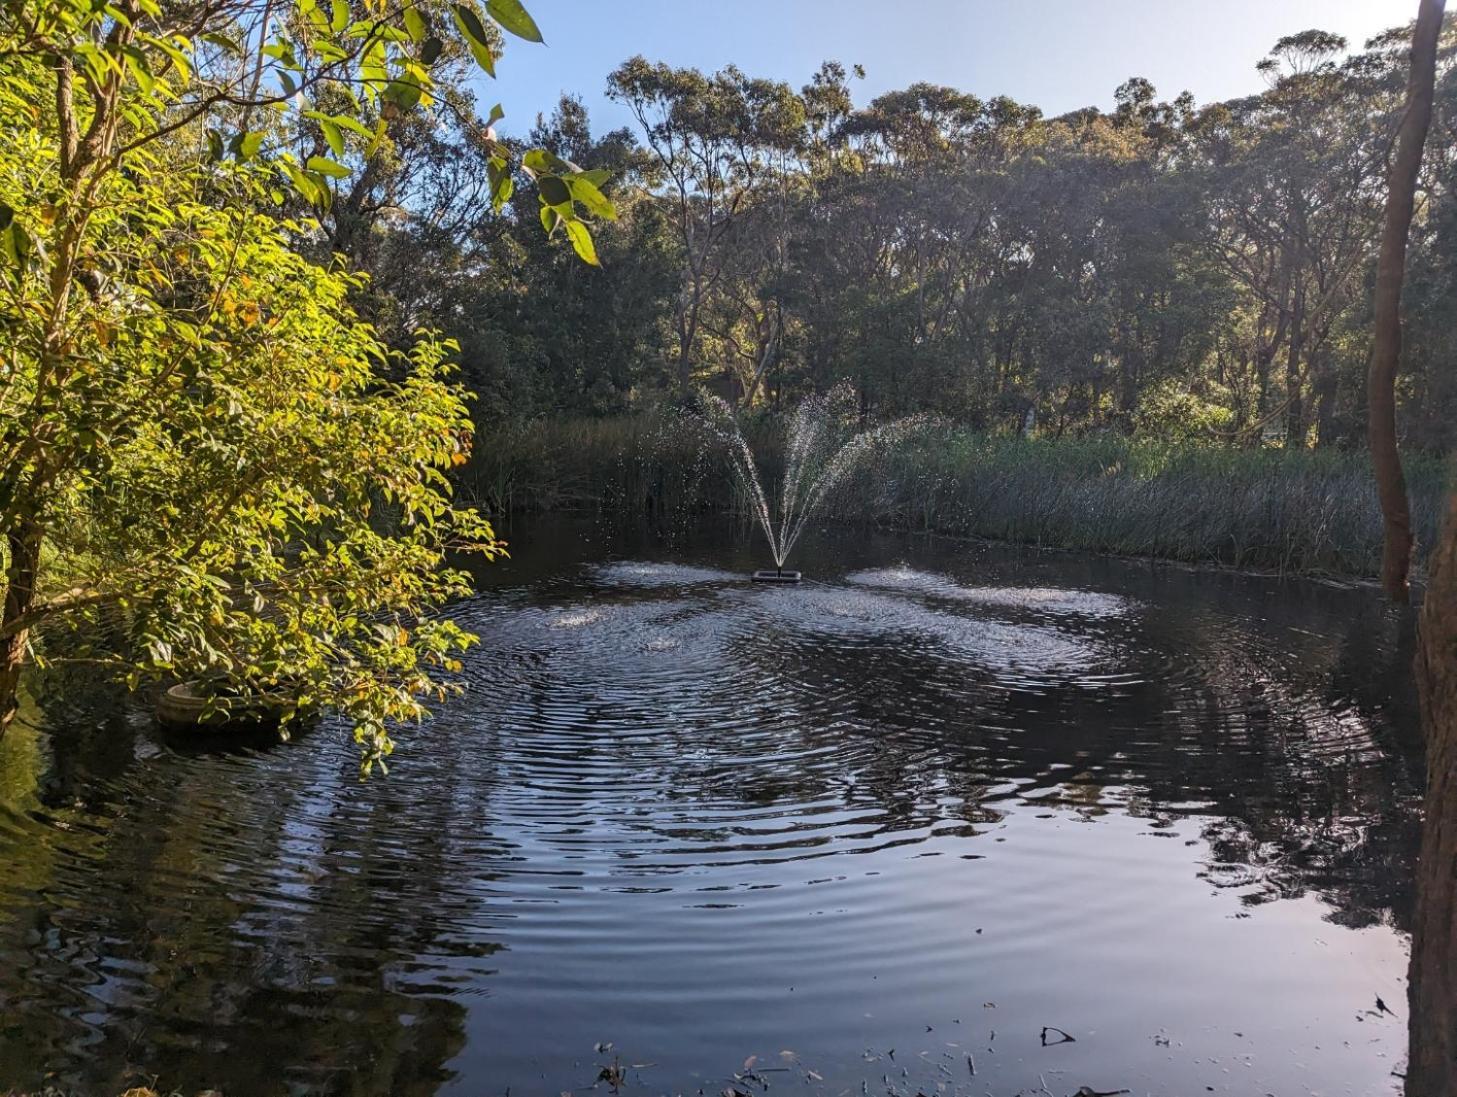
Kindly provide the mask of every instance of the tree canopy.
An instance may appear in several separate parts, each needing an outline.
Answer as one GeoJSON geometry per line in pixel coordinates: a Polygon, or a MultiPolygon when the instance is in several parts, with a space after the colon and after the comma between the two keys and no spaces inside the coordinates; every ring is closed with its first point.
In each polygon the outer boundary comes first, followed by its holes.
{"type": "Polygon", "coordinates": [[[359,310],[370,302],[367,279],[349,254],[360,224],[415,188],[410,173],[442,131],[473,135],[482,207],[501,211],[522,179],[532,184],[540,224],[596,263],[588,220],[616,216],[598,185],[606,180],[543,149],[520,151],[499,143],[461,86],[463,57],[492,74],[506,33],[540,42],[538,27],[517,0],[446,5],[318,3],[21,0],[4,8],[0,23],[0,310],[6,341],[0,373],[0,535],[4,536],[5,604],[0,620],[0,719],[13,714],[21,669],[33,659],[89,660],[137,686],[176,679],[205,681],[218,696],[282,695],[287,710],[336,709],[353,723],[368,768],[391,751],[390,730],[449,689],[455,654],[472,639],[436,611],[469,588],[446,554],[503,550],[486,520],[452,502],[447,472],[465,461],[474,436],[465,393],[450,377],[454,342],[415,322],[392,348],[359,310]]]}
{"type": "MultiPolygon", "coordinates": [[[[1146,79],[1131,78],[1115,91],[1112,109],[1087,108],[1052,118],[1030,105],[921,83],[858,103],[855,72],[828,62],[800,88],[729,69],[709,74],[634,57],[609,77],[608,95],[625,106],[636,125],[595,141],[581,104],[568,99],[538,135],[569,156],[610,167],[621,218],[598,235],[613,285],[560,270],[560,259],[521,269],[515,260],[534,249],[520,216],[494,222],[469,238],[480,264],[456,285],[450,306],[472,326],[463,365],[486,406],[499,415],[600,414],[645,407],[703,383],[745,405],[768,406],[852,377],[870,411],[933,410],[982,429],[1060,433],[1111,430],[1239,445],[1356,446],[1363,435],[1372,292],[1387,155],[1400,117],[1410,30],[1396,29],[1357,49],[1328,32],[1310,31],[1276,41],[1259,69],[1265,90],[1242,99],[1199,105],[1187,93],[1165,98],[1146,79]],[[622,333],[584,354],[581,329],[622,333]]],[[[1423,169],[1413,241],[1407,360],[1398,397],[1404,444],[1440,451],[1451,446],[1455,390],[1443,356],[1451,325],[1447,225],[1453,213],[1451,135],[1457,111],[1451,28],[1441,44],[1433,149],[1423,169]]],[[[417,244],[427,238],[423,225],[405,219],[388,229],[417,244]]]]}

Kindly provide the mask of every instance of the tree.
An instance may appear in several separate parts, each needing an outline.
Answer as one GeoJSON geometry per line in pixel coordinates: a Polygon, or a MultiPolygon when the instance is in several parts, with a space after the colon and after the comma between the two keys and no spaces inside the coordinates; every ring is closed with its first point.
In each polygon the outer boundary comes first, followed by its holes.
{"type": "MultiPolygon", "coordinates": [[[[1075,433],[1108,430],[1245,445],[1352,447],[1365,434],[1372,306],[1388,151],[1401,120],[1411,31],[1399,27],[1353,51],[1330,32],[1303,31],[1273,44],[1260,93],[1197,109],[1188,93],[1165,98],[1137,76],[1114,90],[1111,105],[1045,118],[1035,107],[919,83],[855,107],[847,69],[828,62],[798,91],[733,70],[709,76],[633,58],[614,73],[614,91],[637,115],[636,135],[597,149],[579,105],[530,138],[562,161],[608,171],[623,218],[596,236],[612,277],[545,258],[532,187],[513,192],[503,217],[485,216],[476,197],[487,147],[474,129],[391,120],[396,159],[362,171],[325,221],[331,232],[345,210],[361,214],[328,242],[377,275],[364,310],[402,348],[416,323],[439,324],[460,337],[481,410],[514,416],[632,413],[704,381],[746,403],[767,403],[854,376],[866,412],[936,411],[982,429],[1075,433]],[[441,274],[427,281],[414,276],[423,262],[441,274]]],[[[1437,452],[1451,447],[1457,395],[1451,369],[1457,214],[1457,27],[1440,47],[1434,139],[1424,154],[1404,314],[1402,379],[1395,394],[1406,447],[1437,452]]],[[[326,146],[309,121],[291,147],[300,158],[326,146]]]]}
{"type": "Polygon", "coordinates": [[[1413,540],[1410,509],[1397,439],[1395,389],[1401,349],[1401,295],[1417,180],[1433,105],[1437,48],[1446,0],[1422,0],[1413,36],[1405,108],[1389,167],[1386,217],[1376,275],[1372,352],[1368,381],[1368,438],[1384,520],[1383,588],[1391,599],[1404,603],[1409,597],[1408,575],[1413,540]]]}
{"type": "Polygon", "coordinates": [[[1410,1050],[1406,1078],[1406,1097],[1445,1097],[1457,1090],[1457,496],[1454,492],[1449,505],[1443,534],[1431,557],[1430,578],[1420,618],[1417,666],[1427,758],[1427,786],[1422,844],[1418,864],[1417,903],[1409,977],[1410,1050]]]}
{"type": "MultiPolygon", "coordinates": [[[[389,725],[423,715],[425,698],[440,695],[467,634],[430,613],[466,588],[462,573],[442,567],[448,550],[500,551],[488,523],[451,503],[445,473],[469,451],[471,422],[444,360],[452,345],[424,332],[406,354],[390,354],[350,307],[361,280],[301,255],[319,225],[285,214],[297,200],[328,210],[356,160],[367,163],[388,145],[388,121],[413,110],[445,109],[430,71],[450,40],[490,72],[495,61],[488,21],[531,41],[541,34],[517,0],[488,0],[484,9],[354,8],[339,0],[326,12],[310,0],[286,10],[265,0],[164,6],[153,0],[91,6],[28,0],[0,13],[0,316],[7,335],[0,381],[0,533],[4,542],[4,608],[0,615],[0,729],[15,712],[21,670],[32,657],[87,657],[136,686],[168,677],[205,678],[245,696],[285,690],[293,706],[337,708],[353,722],[368,767],[390,752],[389,725]],[[116,642],[47,653],[43,637],[66,627],[116,642]],[[287,125],[316,124],[325,148],[302,158],[289,149],[287,125]]],[[[520,161],[539,186],[542,224],[563,231],[586,260],[595,258],[583,212],[612,216],[595,178],[538,149],[520,161]]],[[[487,170],[498,206],[512,190],[506,149],[492,145],[487,170]]]]}
{"type": "Polygon", "coordinates": [[[1332,343],[1363,294],[1377,215],[1375,190],[1386,134],[1382,98],[1354,65],[1336,61],[1345,40],[1322,31],[1308,31],[1280,39],[1260,67],[1271,84],[1266,94],[1211,111],[1200,123],[1200,144],[1209,164],[1215,231],[1210,240],[1217,259],[1246,294],[1251,306],[1235,330],[1250,399],[1237,416],[1245,441],[1253,444],[1277,429],[1288,447],[1304,448],[1314,422],[1321,445],[1333,442],[1336,389],[1332,343]]]}
{"type": "Polygon", "coordinates": [[[787,85],[763,79],[751,79],[732,65],[709,77],[694,69],[675,69],[637,57],[625,62],[609,76],[609,96],[626,104],[642,128],[648,148],[657,159],[664,178],[683,257],[682,282],[675,317],[675,362],[680,389],[690,387],[706,303],[724,275],[724,241],[750,199],[771,175],[772,159],[797,150],[804,138],[805,106],[787,85]]]}

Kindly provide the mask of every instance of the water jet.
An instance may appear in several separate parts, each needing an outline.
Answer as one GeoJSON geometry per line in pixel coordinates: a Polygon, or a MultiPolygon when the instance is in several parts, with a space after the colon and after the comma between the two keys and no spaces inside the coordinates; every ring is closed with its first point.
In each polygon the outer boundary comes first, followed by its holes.
{"type": "Polygon", "coordinates": [[[703,398],[703,419],[715,438],[726,446],[735,472],[750,499],[753,514],[767,537],[775,566],[773,570],[756,570],[750,578],[755,582],[799,583],[801,572],[784,570],[784,563],[815,512],[836,485],[869,456],[880,453],[928,423],[924,416],[913,416],[880,426],[864,427],[860,424],[859,401],[852,385],[845,380],[824,394],[813,394],[803,399],[785,423],[785,469],[775,507],[764,489],[753,452],[741,430],[734,410],[722,398],[706,393],[703,398]]]}

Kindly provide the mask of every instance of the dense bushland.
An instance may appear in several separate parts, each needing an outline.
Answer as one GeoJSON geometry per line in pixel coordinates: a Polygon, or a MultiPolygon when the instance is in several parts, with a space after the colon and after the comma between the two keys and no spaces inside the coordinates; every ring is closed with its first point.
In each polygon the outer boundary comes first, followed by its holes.
{"type": "MultiPolygon", "coordinates": [[[[929,429],[878,465],[859,469],[829,499],[825,519],[1009,540],[1041,545],[1296,573],[1375,576],[1381,559],[1381,518],[1365,454],[1330,450],[1241,449],[1103,435],[1058,439],[983,434],[944,424],[929,429]]],[[[550,421],[500,431],[466,470],[462,493],[496,512],[575,508],[628,513],[665,523],[684,522],[700,511],[729,509],[747,514],[743,492],[722,452],[706,448],[702,434],[683,415],[656,413],[633,417],[550,421]]],[[[1442,458],[1416,457],[1408,468],[1420,548],[1433,544],[1448,470],[1442,458]]],[[[767,486],[776,487],[781,468],[780,437],[771,416],[745,423],[767,486]]]]}
{"type": "MultiPolygon", "coordinates": [[[[849,377],[877,417],[929,410],[981,431],[1058,434],[1103,431],[1228,445],[1355,448],[1363,444],[1374,280],[1389,151],[1401,116],[1411,32],[1403,27],[1360,45],[1314,29],[1275,42],[1247,97],[1204,105],[1133,76],[1114,92],[1114,105],[1048,117],[1034,105],[920,83],[864,101],[855,72],[829,62],[800,87],[729,68],[712,75],[634,57],[611,74],[609,92],[635,124],[603,135],[573,98],[536,124],[528,140],[605,175],[619,217],[596,234],[600,269],[578,265],[536,232],[537,196],[524,185],[508,201],[513,217],[479,217],[471,204],[484,176],[471,134],[446,127],[366,179],[326,219],[331,245],[374,274],[370,310],[392,339],[427,321],[456,336],[481,421],[634,414],[704,385],[745,408],[779,407],[849,377]]],[[[1457,155],[1457,30],[1449,26],[1439,51],[1435,113],[1411,241],[1398,421],[1404,448],[1448,451],[1457,414],[1453,361],[1457,155]]]]}

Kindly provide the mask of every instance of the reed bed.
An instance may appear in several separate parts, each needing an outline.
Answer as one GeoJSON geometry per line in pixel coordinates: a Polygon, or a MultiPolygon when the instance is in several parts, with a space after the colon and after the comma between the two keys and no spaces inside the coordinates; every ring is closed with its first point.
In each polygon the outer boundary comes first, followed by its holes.
{"type": "MultiPolygon", "coordinates": [[[[1381,521],[1368,461],[1363,451],[1248,449],[1139,440],[1117,436],[1023,439],[942,426],[928,429],[875,464],[856,471],[828,499],[824,519],[1083,550],[1288,573],[1367,577],[1380,571],[1381,521]]],[[[609,509],[674,523],[714,509],[746,512],[746,497],[724,454],[705,448],[703,434],[690,420],[667,412],[632,417],[523,424],[494,432],[464,472],[461,495],[495,512],[574,508],[609,509]]],[[[1446,461],[1415,454],[1406,460],[1418,549],[1433,542],[1448,480],[1446,461]]],[[[774,423],[759,419],[744,425],[768,489],[777,484],[781,454],[774,423]]]]}

